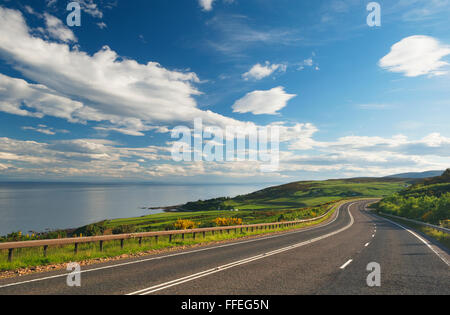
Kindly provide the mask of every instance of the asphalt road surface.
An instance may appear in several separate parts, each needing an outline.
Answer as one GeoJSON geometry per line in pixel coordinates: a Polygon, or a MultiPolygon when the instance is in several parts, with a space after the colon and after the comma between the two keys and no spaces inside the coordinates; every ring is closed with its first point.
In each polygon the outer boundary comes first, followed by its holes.
{"type": "Polygon", "coordinates": [[[81,270],[81,287],[69,287],[66,282],[68,271],[62,271],[26,276],[20,278],[0,280],[0,295],[19,294],[101,294],[220,295],[286,295],[321,294],[450,294],[450,271],[448,251],[430,242],[422,236],[414,234],[400,226],[369,213],[365,208],[369,201],[358,201],[344,204],[331,219],[318,226],[281,234],[182,251],[86,267],[81,270]],[[380,279],[379,286],[369,287],[367,280],[369,275],[371,280],[380,279]],[[367,266],[374,263],[381,268],[379,273],[374,269],[367,266]]]}

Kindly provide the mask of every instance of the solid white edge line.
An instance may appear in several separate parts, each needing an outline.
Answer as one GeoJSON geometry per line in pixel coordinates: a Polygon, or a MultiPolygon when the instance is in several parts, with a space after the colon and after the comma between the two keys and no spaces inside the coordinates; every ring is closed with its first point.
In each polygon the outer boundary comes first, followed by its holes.
{"type": "Polygon", "coordinates": [[[438,250],[435,249],[434,245],[432,245],[429,241],[424,239],[419,235],[413,231],[397,223],[386,218],[375,215],[377,217],[385,220],[409,232],[423,243],[432,251],[446,264],[450,267],[450,262],[444,257],[440,254],[438,250]]]}
{"type": "MultiPolygon", "coordinates": [[[[157,257],[153,257],[125,263],[121,263],[109,266],[100,267],[91,269],[85,270],[80,271],[80,274],[109,269],[121,267],[125,266],[157,260],[201,252],[211,250],[239,245],[244,244],[287,236],[294,234],[301,233],[325,227],[335,222],[338,216],[334,214],[334,219],[326,224],[318,226],[314,226],[307,228],[281,234],[258,238],[245,241],[237,241],[233,243],[215,246],[213,247],[203,248],[186,252],[176,253],[168,255],[157,257]]],[[[29,280],[26,281],[16,282],[4,285],[0,285],[0,289],[15,286],[59,278],[66,277],[68,276],[68,272],[60,275],[51,276],[29,280]]],[[[339,211],[340,209],[345,203],[340,205],[335,213],[339,211]]]]}
{"type": "Polygon", "coordinates": [[[341,270],[345,269],[345,268],[353,262],[353,259],[349,259],[351,260],[348,260],[345,264],[340,267],[341,270]]]}
{"type": "MultiPolygon", "coordinates": [[[[273,251],[268,253],[258,255],[241,260],[233,262],[224,266],[214,268],[198,273],[163,283],[144,289],[127,294],[128,295],[147,295],[159,291],[181,284],[200,278],[241,265],[258,260],[275,255],[281,253],[310,244],[335,235],[340,233],[350,228],[354,223],[354,219],[350,211],[350,207],[357,203],[351,203],[348,207],[348,211],[350,218],[350,223],[343,228],[334,232],[306,241],[293,245],[273,251]]],[[[341,209],[343,205],[338,208],[338,216],[340,213],[341,209]]]]}

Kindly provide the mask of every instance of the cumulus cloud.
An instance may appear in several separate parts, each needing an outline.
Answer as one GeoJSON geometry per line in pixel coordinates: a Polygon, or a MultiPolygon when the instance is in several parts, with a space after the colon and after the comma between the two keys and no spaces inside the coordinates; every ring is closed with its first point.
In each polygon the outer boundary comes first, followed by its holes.
{"type": "MultiPolygon", "coordinates": [[[[219,176],[223,179],[261,176],[259,162],[244,161],[226,162],[191,162],[175,163],[171,162],[171,144],[167,142],[166,146],[151,146],[139,148],[130,148],[113,141],[98,139],[79,139],[54,141],[47,143],[0,138],[0,176],[34,176],[48,178],[94,177],[99,178],[130,178],[148,180],[170,176],[182,177],[219,176]]],[[[411,140],[404,136],[395,136],[391,138],[354,136],[341,138],[331,142],[323,142],[314,140],[313,136],[318,130],[311,124],[300,124],[283,130],[284,139],[291,139],[291,134],[301,134],[305,142],[287,150],[281,150],[279,174],[268,173],[269,178],[276,176],[291,178],[305,172],[332,172],[341,176],[380,176],[427,169],[444,169],[448,167],[448,158],[450,154],[450,138],[434,133],[417,140],[411,140]]]]}
{"type": "MultiPolygon", "coordinates": [[[[0,55],[12,62],[13,67],[27,78],[39,84],[32,84],[23,79],[14,78],[0,74],[0,110],[11,114],[36,117],[52,116],[65,119],[74,123],[85,123],[94,122],[101,125],[94,126],[99,130],[106,132],[110,131],[123,133],[128,135],[141,136],[156,125],[174,125],[180,123],[191,125],[196,118],[201,118],[207,124],[221,127],[234,126],[240,127],[255,126],[253,122],[243,122],[206,110],[198,109],[195,96],[202,94],[195,86],[201,82],[195,73],[167,69],[156,62],[141,64],[134,60],[123,58],[107,46],[92,55],[72,47],[67,43],[50,42],[42,38],[32,35],[20,11],[0,8],[0,19],[4,22],[0,32],[0,55]]],[[[267,96],[271,97],[269,106],[265,103],[263,112],[273,112],[284,107],[286,102],[294,96],[285,93],[281,87],[266,92],[267,96]]],[[[249,100],[256,100],[255,96],[249,96],[249,100]]]]}
{"type": "Polygon", "coordinates": [[[289,94],[284,91],[284,87],[280,86],[266,91],[254,91],[249,93],[234,103],[233,108],[234,112],[241,113],[248,113],[250,112],[256,115],[266,114],[270,114],[272,115],[277,114],[278,111],[282,109],[287,105],[288,101],[297,96],[293,94],[289,94]]]}
{"type": "Polygon", "coordinates": [[[445,69],[449,64],[442,59],[450,54],[450,46],[442,44],[436,39],[429,36],[415,35],[403,39],[391,47],[391,51],[379,61],[379,66],[391,72],[401,73],[408,77],[416,77],[424,75],[434,76],[446,74],[447,72],[445,69]]]}
{"type": "Polygon", "coordinates": [[[4,22],[0,32],[0,53],[8,59],[14,61],[13,66],[27,78],[39,83],[37,85],[2,75],[0,79],[2,84],[1,89],[0,109],[13,114],[41,117],[47,115],[65,118],[73,122],[107,122],[111,125],[100,126],[124,130],[129,134],[141,135],[151,123],[192,122],[196,117],[221,126],[245,124],[212,112],[198,109],[194,97],[201,94],[194,85],[201,82],[195,73],[168,70],[155,61],[142,64],[130,59],[125,59],[106,46],[92,56],[65,43],[51,43],[41,38],[32,35],[20,11],[0,8],[0,19],[4,22]]]}
{"type": "Polygon", "coordinates": [[[287,68],[288,67],[284,64],[271,64],[267,61],[264,65],[259,64],[259,63],[255,65],[247,72],[242,75],[242,77],[246,80],[252,79],[256,80],[260,80],[271,75],[276,71],[285,72],[287,68]]]}
{"type": "Polygon", "coordinates": [[[84,107],[82,103],[70,99],[59,95],[54,91],[43,85],[37,84],[31,84],[21,79],[11,78],[0,73],[0,111],[22,116],[28,116],[41,118],[46,115],[67,119],[70,123],[78,121],[77,115],[83,116],[82,111],[84,107]]]}
{"type": "Polygon", "coordinates": [[[46,29],[50,36],[53,38],[67,43],[72,42],[76,42],[77,40],[73,32],[59,19],[47,13],[44,13],[44,17],[46,25],[46,29]]]}

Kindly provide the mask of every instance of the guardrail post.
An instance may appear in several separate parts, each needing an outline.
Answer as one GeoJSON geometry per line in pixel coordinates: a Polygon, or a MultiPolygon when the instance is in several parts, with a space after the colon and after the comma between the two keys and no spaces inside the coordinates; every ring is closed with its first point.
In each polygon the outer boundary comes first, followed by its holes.
{"type": "Polygon", "coordinates": [[[203,232],[203,238],[206,238],[206,232],[203,232]]]}
{"type": "Polygon", "coordinates": [[[8,249],[8,262],[12,262],[13,256],[13,249],[8,249]]]}
{"type": "Polygon", "coordinates": [[[44,257],[47,257],[47,253],[48,245],[46,245],[43,247],[43,251],[44,257]]]}
{"type": "Polygon", "coordinates": [[[196,238],[196,233],[194,231],[193,236],[193,240],[197,239],[196,238]]]}
{"type": "Polygon", "coordinates": [[[74,246],[74,254],[76,255],[78,252],[78,243],[75,243],[74,246]]]}
{"type": "Polygon", "coordinates": [[[122,239],[120,240],[121,244],[121,249],[125,248],[124,247],[124,240],[122,239]]]}
{"type": "Polygon", "coordinates": [[[172,234],[170,234],[169,237],[169,242],[172,242],[172,234]]]}
{"type": "Polygon", "coordinates": [[[103,252],[103,241],[100,241],[99,244],[100,248],[100,252],[103,252]]]}
{"type": "Polygon", "coordinates": [[[185,239],[185,234],[183,232],[182,237],[183,242],[185,239]]]}
{"type": "Polygon", "coordinates": [[[144,238],[140,237],[139,240],[139,246],[142,246],[142,239],[144,238]]]}
{"type": "Polygon", "coordinates": [[[155,241],[157,245],[158,242],[158,236],[155,236],[155,241]]]}

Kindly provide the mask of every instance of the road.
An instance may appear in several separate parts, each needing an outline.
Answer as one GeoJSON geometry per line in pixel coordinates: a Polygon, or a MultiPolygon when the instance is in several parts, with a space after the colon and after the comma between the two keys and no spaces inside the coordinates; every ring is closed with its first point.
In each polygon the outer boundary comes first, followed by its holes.
{"type": "Polygon", "coordinates": [[[86,267],[81,274],[81,287],[69,287],[66,283],[67,270],[12,279],[0,280],[0,295],[11,294],[102,294],[219,295],[289,295],[312,294],[450,294],[450,270],[448,252],[425,241],[401,227],[369,213],[366,209],[367,201],[345,203],[330,220],[321,225],[304,230],[182,251],[86,267]],[[368,287],[366,280],[370,272],[366,267],[371,263],[377,263],[381,268],[381,287],[368,287]]]}

